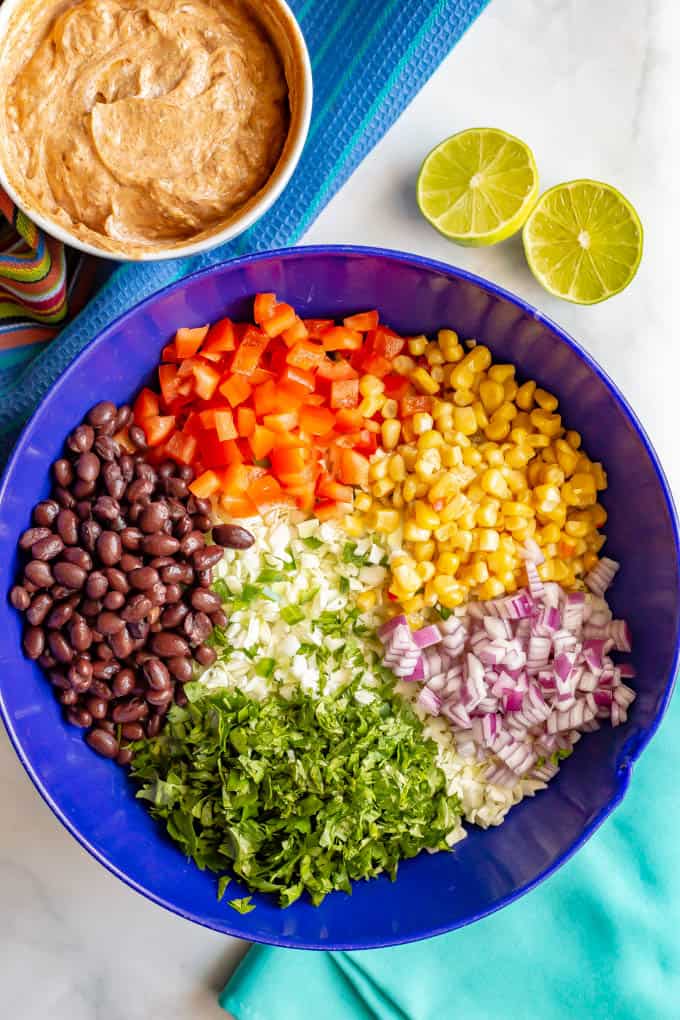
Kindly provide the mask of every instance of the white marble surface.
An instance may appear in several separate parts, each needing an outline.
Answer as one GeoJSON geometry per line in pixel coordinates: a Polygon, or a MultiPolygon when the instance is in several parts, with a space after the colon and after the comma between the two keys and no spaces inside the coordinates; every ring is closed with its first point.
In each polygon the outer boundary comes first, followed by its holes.
{"type": "MultiPolygon", "coordinates": [[[[676,492],[680,495],[680,452],[673,427],[680,389],[680,363],[672,307],[680,264],[674,248],[678,237],[677,146],[671,96],[680,94],[674,47],[678,40],[677,0],[495,0],[391,131],[314,225],[306,241],[376,244],[409,250],[455,263],[510,288],[552,316],[595,354],[629,397],[653,437],[676,492]],[[614,182],[637,206],[646,230],[646,251],[637,279],[626,293],[598,307],[578,308],[548,297],[530,277],[517,240],[489,250],[464,250],[450,244],[421,219],[414,203],[415,176],[422,157],[440,138],[470,125],[498,125],[526,139],[535,151],[544,186],[575,177],[592,177],[614,182]]],[[[247,946],[195,926],[147,903],[97,865],[58,824],[28,781],[2,732],[0,736],[0,1015],[22,1020],[220,1020],[215,995],[247,946]]]]}

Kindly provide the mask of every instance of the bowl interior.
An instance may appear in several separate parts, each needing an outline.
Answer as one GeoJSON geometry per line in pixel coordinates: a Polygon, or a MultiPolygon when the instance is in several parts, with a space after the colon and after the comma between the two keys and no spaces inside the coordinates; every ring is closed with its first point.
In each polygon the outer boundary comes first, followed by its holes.
{"type": "MultiPolygon", "coordinates": [[[[15,747],[43,796],[76,837],[119,877],[166,907],[203,924],[250,939],[299,947],[360,948],[408,941],[458,927],[506,903],[562,862],[590,833],[625,793],[631,764],[653,732],[670,693],[678,648],[678,543],[672,505],[653,454],[638,425],[600,370],[550,323],[489,284],[445,266],[410,256],[364,249],[305,249],[255,256],[219,266],[174,285],[124,316],[86,349],[55,386],[26,429],[8,469],[0,496],[0,558],[8,567],[6,589],[15,571],[17,534],[28,525],[32,505],[48,494],[48,471],[67,433],[97,400],[126,401],[153,372],[161,348],[179,325],[192,326],[226,315],[248,318],[256,291],[273,291],[308,316],[340,316],[377,305],[384,320],[401,332],[432,332],[445,325],[491,345],[495,358],[514,362],[522,375],[558,394],[566,421],[579,430],[592,457],[604,461],[610,481],[604,501],[609,512],[607,552],[624,563],[612,595],[614,610],[631,621],[634,636],[637,698],[627,725],[586,736],[550,788],[512,810],[502,827],[484,832],[471,827],[467,838],[449,854],[426,855],[402,865],[396,885],[385,879],[356,884],[353,895],[333,894],[317,910],[302,902],[284,911],[258,896],[256,910],[243,917],[216,901],[214,877],[197,871],[165,838],[135,797],[123,771],[91,753],[78,730],[66,725],[41,670],[21,657],[19,617],[3,598],[0,613],[0,699],[15,747]]],[[[234,897],[248,892],[233,883],[234,897]]]]}

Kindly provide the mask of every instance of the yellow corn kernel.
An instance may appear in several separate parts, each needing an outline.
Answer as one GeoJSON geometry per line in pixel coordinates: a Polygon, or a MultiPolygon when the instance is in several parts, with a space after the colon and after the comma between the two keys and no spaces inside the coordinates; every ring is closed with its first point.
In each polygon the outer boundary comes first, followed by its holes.
{"type": "Polygon", "coordinates": [[[495,552],[499,546],[499,533],[491,527],[486,529],[481,529],[478,533],[478,547],[481,552],[495,552]]]}
{"type": "Polygon", "coordinates": [[[382,393],[376,393],[362,399],[358,407],[359,412],[366,418],[371,418],[380,410],[385,399],[382,393]]]}
{"type": "Polygon", "coordinates": [[[545,464],[556,464],[557,460],[556,455],[553,449],[551,443],[543,449],[541,456],[542,460],[545,464]]]}
{"type": "Polygon", "coordinates": [[[554,485],[537,485],[533,491],[533,496],[535,503],[537,509],[544,513],[548,513],[555,509],[560,503],[561,499],[560,490],[554,485]]]}
{"type": "Polygon", "coordinates": [[[592,464],[592,472],[595,479],[596,488],[601,491],[607,488],[607,476],[601,464],[599,462],[592,464]]]}
{"type": "Polygon", "coordinates": [[[514,404],[509,401],[505,401],[495,412],[492,417],[492,420],[502,420],[508,422],[512,421],[517,416],[517,410],[514,404]]]}
{"type": "Polygon", "coordinates": [[[453,368],[449,376],[449,384],[452,389],[456,389],[467,390],[471,389],[474,381],[474,372],[464,361],[453,368]]]}
{"type": "Polygon", "coordinates": [[[418,412],[412,416],[412,424],[415,435],[419,436],[432,429],[434,424],[432,416],[428,413],[424,412],[418,412]]]}
{"type": "Polygon", "coordinates": [[[486,371],[490,366],[492,362],[492,356],[489,348],[482,344],[477,344],[470,352],[468,356],[469,363],[476,373],[486,371]]]}
{"type": "Polygon", "coordinates": [[[437,344],[429,344],[425,353],[425,357],[430,367],[441,366],[445,363],[445,359],[441,350],[437,344]]]}
{"type": "Polygon", "coordinates": [[[489,577],[489,571],[486,563],[482,561],[478,561],[465,568],[461,573],[464,579],[475,585],[485,582],[489,577]]]}
{"type": "Polygon", "coordinates": [[[376,531],[386,534],[390,534],[398,528],[400,523],[400,515],[396,509],[381,508],[374,511],[373,516],[373,525],[376,531]]]}
{"type": "Polygon", "coordinates": [[[424,354],[428,346],[428,339],[424,334],[410,338],[407,343],[409,353],[414,357],[418,357],[424,354]]]}
{"type": "Polygon", "coordinates": [[[595,528],[601,528],[606,523],[608,516],[604,507],[601,504],[597,503],[591,509],[590,511],[595,528]]]}
{"type": "Polygon", "coordinates": [[[490,570],[497,575],[501,575],[513,568],[515,559],[510,553],[503,549],[499,548],[498,550],[489,554],[487,558],[487,563],[490,570]]]}
{"type": "Polygon", "coordinates": [[[382,478],[371,485],[371,491],[376,498],[383,498],[392,492],[394,488],[394,482],[387,478],[382,478]]]}
{"type": "Polygon", "coordinates": [[[499,503],[495,500],[491,500],[487,499],[476,508],[475,517],[475,521],[478,526],[488,528],[494,528],[497,524],[499,509],[499,503]]]}
{"type": "Polygon", "coordinates": [[[416,571],[423,582],[426,582],[430,580],[434,577],[436,572],[434,564],[430,561],[420,561],[416,567],[416,571]]]}
{"type": "Polygon", "coordinates": [[[510,467],[514,469],[520,469],[525,467],[534,455],[534,451],[529,448],[518,446],[514,446],[505,454],[505,463],[510,467]]]}
{"type": "Polygon", "coordinates": [[[380,410],[381,414],[384,419],[394,419],[397,417],[399,408],[396,400],[392,399],[386,399],[383,404],[380,410]]]}
{"type": "Polygon", "coordinates": [[[446,443],[457,445],[463,450],[471,446],[471,439],[461,431],[457,430],[452,431],[443,433],[443,437],[446,443]]]}
{"type": "Polygon", "coordinates": [[[448,522],[440,525],[433,533],[435,540],[439,543],[447,542],[457,537],[464,532],[459,531],[457,522],[448,522]]]}
{"type": "Polygon", "coordinates": [[[447,431],[454,431],[454,422],[452,414],[443,414],[436,418],[436,425],[438,430],[444,435],[445,435],[447,431]]]}
{"type": "Polygon", "coordinates": [[[432,560],[436,550],[436,546],[434,540],[428,539],[427,541],[414,543],[412,548],[413,558],[418,562],[420,562],[432,560]]]}
{"type": "Polygon", "coordinates": [[[510,431],[510,425],[508,421],[498,418],[494,415],[491,419],[488,426],[484,430],[486,437],[491,440],[499,442],[507,438],[510,431]]]}
{"type": "Polygon", "coordinates": [[[514,401],[517,392],[518,386],[514,379],[509,379],[503,384],[504,392],[504,396],[506,401],[514,401]]]}
{"type": "Polygon", "coordinates": [[[463,348],[455,331],[447,329],[443,329],[438,332],[438,340],[439,346],[446,360],[450,362],[458,362],[463,358],[464,354],[463,348]]]}
{"type": "Polygon", "coordinates": [[[560,504],[550,511],[538,511],[542,516],[550,521],[556,523],[561,528],[563,527],[566,521],[567,511],[567,507],[564,502],[560,502],[560,504]]]}
{"type": "Polygon", "coordinates": [[[369,481],[375,481],[387,477],[389,461],[387,457],[380,457],[382,458],[373,460],[369,465],[369,481]]]}
{"type": "Polygon", "coordinates": [[[391,480],[395,482],[400,482],[405,480],[407,474],[405,462],[403,457],[401,454],[395,453],[388,459],[388,475],[391,480]]]}
{"type": "Polygon", "coordinates": [[[368,611],[375,607],[377,600],[376,592],[373,590],[367,590],[360,593],[356,597],[356,603],[358,608],[363,612],[368,611]]]}
{"type": "Polygon", "coordinates": [[[448,468],[452,468],[463,463],[463,451],[458,447],[454,447],[445,445],[440,448],[440,454],[443,467],[448,468]]]}
{"type": "Polygon", "coordinates": [[[417,367],[409,375],[410,380],[421,393],[429,395],[435,395],[439,390],[440,386],[423,367],[417,367]]]}
{"type": "Polygon", "coordinates": [[[449,552],[443,552],[438,557],[436,563],[437,572],[441,574],[455,575],[460,565],[460,559],[456,554],[449,552]]]}
{"type": "Polygon", "coordinates": [[[477,423],[474,411],[471,407],[454,407],[453,417],[455,430],[460,432],[467,436],[474,435],[477,431],[477,423]]]}
{"type": "MultiPolygon", "coordinates": [[[[462,561],[464,557],[463,554],[469,553],[471,551],[473,543],[473,538],[472,531],[459,530],[455,534],[451,536],[452,547],[462,550],[461,559],[462,561]]],[[[451,525],[446,525],[442,527],[451,527],[451,525]]]]}
{"type": "Polygon", "coordinates": [[[484,428],[488,425],[489,421],[483,405],[481,401],[477,400],[471,405],[475,414],[477,425],[480,430],[484,428]]]}
{"type": "Polygon", "coordinates": [[[561,468],[554,464],[544,464],[541,469],[540,474],[540,479],[543,484],[551,484],[559,487],[565,483],[565,475],[561,468]]]}
{"type": "Polygon", "coordinates": [[[481,475],[480,482],[481,486],[484,491],[488,495],[503,499],[508,497],[509,491],[505,480],[501,472],[496,468],[489,468],[481,475]]]}
{"type": "Polygon", "coordinates": [[[432,586],[439,602],[447,608],[454,608],[463,602],[466,594],[464,588],[452,576],[444,574],[438,574],[432,581],[432,586]]]}
{"type": "Polygon", "coordinates": [[[475,401],[475,394],[472,390],[462,389],[454,392],[453,402],[457,407],[471,406],[475,401]]]}
{"type": "Polygon", "coordinates": [[[539,544],[544,545],[555,543],[559,540],[559,529],[556,524],[549,523],[544,526],[538,534],[537,537],[539,544]]]}
{"type": "Polygon", "coordinates": [[[502,583],[497,577],[491,577],[481,585],[478,592],[479,598],[483,600],[487,600],[499,597],[504,593],[505,589],[502,583]]]}
{"type": "MultiPolygon", "coordinates": [[[[434,503],[445,500],[450,500],[458,493],[459,487],[455,478],[451,473],[446,473],[432,483],[428,492],[428,499],[430,503],[434,503]]],[[[465,501],[464,497],[460,498],[465,501]]]]}
{"type": "Polygon", "coordinates": [[[539,433],[534,433],[528,436],[526,441],[528,446],[534,449],[547,449],[550,445],[550,440],[549,436],[538,432],[539,433]]]}
{"type": "Polygon", "coordinates": [[[367,374],[362,377],[359,383],[359,391],[363,397],[367,397],[383,393],[384,391],[384,384],[381,379],[373,375],[367,374]]]}
{"type": "Polygon", "coordinates": [[[347,515],[343,521],[343,527],[347,534],[352,537],[361,537],[365,532],[365,525],[363,519],[358,515],[347,515]]]}
{"type": "Polygon", "coordinates": [[[402,491],[401,486],[397,484],[394,489],[391,496],[392,505],[396,508],[399,509],[403,508],[404,504],[404,499],[402,491]]]}
{"type": "Polygon", "coordinates": [[[416,362],[410,357],[406,355],[399,355],[392,360],[392,370],[398,374],[404,376],[409,375],[416,367],[416,362]]]}
{"type": "Polygon", "coordinates": [[[418,451],[414,446],[407,444],[403,444],[398,449],[398,451],[403,458],[408,470],[412,470],[418,457],[418,451]]]}
{"type": "Polygon", "coordinates": [[[354,506],[357,511],[364,512],[369,511],[373,503],[371,498],[366,492],[357,492],[354,499],[354,506]]]}
{"type": "Polygon", "coordinates": [[[565,531],[567,535],[573,538],[585,538],[588,534],[590,530],[589,524],[585,521],[573,520],[568,519],[565,525],[565,531]]]}
{"type": "Polygon", "coordinates": [[[441,455],[444,444],[443,438],[439,432],[433,429],[429,429],[419,435],[417,443],[417,448],[420,453],[431,449],[439,449],[441,455]]]}
{"type": "Polygon", "coordinates": [[[475,517],[475,511],[474,507],[470,507],[465,512],[458,520],[457,523],[458,527],[467,530],[472,530],[475,526],[476,522],[475,517]]]}
{"type": "Polygon", "coordinates": [[[515,396],[515,401],[518,407],[523,411],[528,412],[532,410],[536,388],[536,382],[531,380],[520,386],[515,396]]]}
{"type": "Polygon", "coordinates": [[[503,384],[509,379],[513,379],[515,375],[515,366],[508,364],[496,364],[491,367],[488,372],[489,377],[496,382],[503,384]]]}
{"type": "Polygon", "coordinates": [[[548,412],[554,412],[558,406],[558,401],[556,397],[543,389],[537,388],[534,393],[534,400],[539,406],[539,407],[548,412]]]}
{"type": "Polygon", "coordinates": [[[572,449],[566,441],[562,439],[557,439],[554,445],[557,462],[567,477],[575,471],[579,458],[578,454],[572,449]]]}
{"type": "Polygon", "coordinates": [[[491,414],[503,403],[504,397],[504,392],[502,384],[491,379],[487,379],[480,384],[479,392],[480,400],[483,405],[486,412],[491,414]]]}
{"type": "Polygon", "coordinates": [[[467,447],[462,452],[462,462],[465,466],[472,467],[478,467],[481,463],[483,458],[480,452],[473,447],[467,447]]]}
{"type": "Polygon", "coordinates": [[[474,504],[480,503],[485,497],[485,492],[477,480],[475,480],[467,487],[466,494],[467,498],[474,504]]]}
{"type": "Polygon", "coordinates": [[[573,449],[579,449],[581,445],[582,439],[581,435],[577,431],[569,430],[566,434],[566,440],[573,449]]]}
{"type": "Polygon", "coordinates": [[[526,530],[526,518],[519,516],[504,516],[504,526],[505,530],[511,532],[518,540],[522,541],[522,536],[515,533],[526,530]]]}
{"type": "Polygon", "coordinates": [[[450,415],[453,409],[453,404],[447,400],[442,400],[437,397],[433,397],[432,402],[432,410],[431,412],[435,420],[441,415],[450,415]]]}
{"type": "Polygon", "coordinates": [[[534,510],[532,507],[525,503],[514,501],[507,501],[502,504],[502,511],[505,516],[510,516],[528,518],[532,518],[534,515],[534,510]]]}
{"type": "Polygon", "coordinates": [[[414,515],[417,525],[422,528],[432,530],[436,529],[441,524],[440,519],[436,512],[426,503],[418,500],[415,504],[414,515]]]}
{"type": "Polygon", "coordinates": [[[405,541],[414,542],[424,542],[429,540],[431,536],[431,530],[429,529],[419,527],[415,521],[416,520],[407,520],[404,526],[403,533],[405,541]]]}
{"type": "MultiPolygon", "coordinates": [[[[404,599],[402,605],[405,612],[410,616],[414,616],[420,613],[425,606],[425,601],[422,595],[417,595],[410,598],[404,599]]],[[[417,624],[419,621],[416,621],[416,626],[417,624]]]]}
{"type": "Polygon", "coordinates": [[[416,497],[417,485],[417,479],[413,477],[409,477],[403,482],[402,492],[405,502],[409,503],[416,497]]]}
{"type": "Polygon", "coordinates": [[[415,473],[420,481],[427,482],[441,469],[441,458],[438,449],[430,449],[418,454],[414,468],[415,473]]]}
{"type": "Polygon", "coordinates": [[[421,586],[421,579],[414,567],[406,564],[396,566],[393,570],[393,575],[395,580],[403,591],[413,593],[417,591],[421,586]]]}
{"type": "Polygon", "coordinates": [[[551,414],[540,409],[534,409],[530,415],[532,423],[537,430],[544,435],[549,437],[553,437],[559,434],[562,429],[561,416],[556,414],[551,414]]]}
{"type": "Polygon", "coordinates": [[[435,382],[440,386],[444,383],[446,377],[446,373],[445,368],[441,365],[435,364],[430,367],[430,373],[435,382]]]}
{"type": "Polygon", "coordinates": [[[401,423],[393,417],[381,423],[381,435],[383,448],[387,450],[392,450],[398,445],[401,433],[401,423]]]}

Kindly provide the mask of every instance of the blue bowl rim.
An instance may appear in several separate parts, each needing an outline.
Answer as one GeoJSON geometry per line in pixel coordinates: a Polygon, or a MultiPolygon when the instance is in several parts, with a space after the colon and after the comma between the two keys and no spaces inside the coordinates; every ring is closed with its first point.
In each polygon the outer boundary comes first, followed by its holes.
{"type": "MultiPolygon", "coordinates": [[[[100,342],[141,309],[196,280],[207,277],[228,267],[241,267],[265,260],[299,256],[374,256],[433,271],[468,282],[510,303],[546,327],[577,354],[604,384],[631,423],[651,462],[661,488],[671,522],[675,548],[676,562],[680,562],[680,523],[669,484],[652,443],[638,417],[619,388],[594,358],[560,326],[533,306],[504,288],[468,271],[441,261],[393,249],[355,245],[299,245],[264,251],[222,261],[182,277],[150,295],[116,318],[83,347],[41,400],[20,434],[4,470],[0,484],[0,512],[15,465],[23,454],[28,435],[45,402],[57,387],[68,384],[69,377],[90,347],[100,342]]],[[[644,735],[633,743],[617,763],[618,781],[616,793],[563,855],[535,877],[486,909],[457,924],[422,930],[400,938],[374,939],[369,943],[291,943],[285,938],[263,938],[230,924],[216,925],[191,912],[181,909],[132,879],[113,864],[82,835],[56,804],[25,754],[9,717],[0,685],[0,713],[13,748],[41,798],[78,843],[112,874],[144,897],[175,914],[206,928],[249,941],[301,950],[344,951],[383,948],[442,935],[487,917],[518,899],[548,878],[567,862],[591,837],[621,802],[629,786],[633,765],[658,729],[672,696],[680,663],[680,617],[676,624],[675,648],[671,670],[655,720],[644,735]]]]}

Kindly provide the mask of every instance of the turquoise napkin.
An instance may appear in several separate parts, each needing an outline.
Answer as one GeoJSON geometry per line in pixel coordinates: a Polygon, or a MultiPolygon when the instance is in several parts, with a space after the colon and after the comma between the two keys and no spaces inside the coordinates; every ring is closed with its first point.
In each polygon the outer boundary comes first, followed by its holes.
{"type": "Polygon", "coordinates": [[[438,938],[401,947],[361,952],[315,953],[257,946],[250,950],[220,997],[220,1004],[239,1020],[488,1020],[678,1020],[680,1016],[680,768],[680,698],[676,697],[658,734],[636,767],[625,801],[582,850],[546,882],[509,907],[469,927],[438,938]]]}

